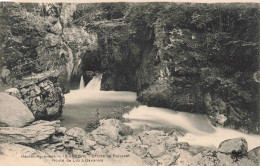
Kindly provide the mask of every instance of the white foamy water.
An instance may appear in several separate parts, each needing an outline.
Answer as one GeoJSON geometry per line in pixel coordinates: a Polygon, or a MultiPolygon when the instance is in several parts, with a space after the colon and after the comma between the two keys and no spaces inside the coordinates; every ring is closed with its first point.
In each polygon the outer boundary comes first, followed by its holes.
{"type": "MultiPolygon", "coordinates": [[[[119,101],[132,102],[136,101],[137,96],[135,92],[125,91],[100,91],[101,85],[102,74],[99,75],[95,76],[94,76],[92,80],[89,82],[85,88],[80,88],[79,90],[71,90],[70,93],[66,94],[65,95],[66,103],[67,105],[72,104],[80,104],[88,102],[102,102],[107,101],[105,102],[119,101]]],[[[81,87],[82,81],[80,81],[80,87],[81,87]]],[[[82,79],[84,83],[83,77],[82,78],[82,79]]]]}
{"type": "Polygon", "coordinates": [[[121,91],[120,92],[114,91],[94,91],[86,89],[81,89],[83,90],[70,90],[72,91],[68,94],[65,94],[66,104],[64,105],[75,104],[79,104],[91,102],[104,102],[104,101],[108,102],[117,101],[132,102],[136,101],[136,94],[135,92],[121,91]]]}
{"type": "Polygon", "coordinates": [[[85,87],[84,79],[83,76],[81,76],[79,89],[84,89],[85,87]]]}
{"type": "MultiPolygon", "coordinates": [[[[179,137],[179,142],[187,142],[191,145],[213,147],[217,148],[220,143],[225,140],[240,137],[247,139],[249,150],[253,149],[255,147],[260,146],[260,135],[251,135],[242,133],[234,130],[212,126],[206,115],[195,114],[182,112],[178,112],[168,109],[153,107],[142,105],[134,108],[128,113],[123,115],[124,118],[130,119],[128,125],[135,129],[142,127],[144,125],[148,125],[152,127],[160,127],[179,128],[188,132],[184,137],[179,137]]],[[[112,111],[115,107],[120,108],[121,104],[128,105],[135,103],[137,96],[135,92],[123,91],[100,91],[102,75],[101,74],[96,76],[90,81],[86,87],[78,90],[72,90],[69,94],[65,94],[65,98],[66,102],[63,113],[64,121],[62,122],[67,128],[80,127],[84,128],[85,122],[89,119],[94,118],[97,108],[101,111],[105,112],[108,111],[112,111]]]]}
{"type": "Polygon", "coordinates": [[[179,142],[187,142],[191,145],[205,146],[218,148],[218,146],[222,141],[233,138],[242,137],[246,139],[248,143],[249,151],[255,147],[260,146],[260,135],[251,135],[242,133],[238,131],[233,130],[219,127],[212,126],[206,115],[202,115],[182,112],[178,112],[168,109],[152,107],[144,106],[139,106],[123,116],[125,118],[131,119],[131,123],[126,123],[133,128],[139,128],[144,125],[148,125],[152,127],[166,127],[181,128],[187,131],[187,134],[183,137],[179,137],[179,142]]]}
{"type": "Polygon", "coordinates": [[[121,92],[111,91],[100,91],[101,80],[102,76],[98,75],[91,80],[85,88],[76,90],[71,90],[69,94],[65,94],[65,105],[64,105],[61,124],[68,129],[75,127],[85,128],[88,121],[95,120],[97,117],[97,109],[103,115],[107,115],[111,112],[120,111],[124,111],[124,109],[130,109],[140,104],[136,100],[137,96],[135,92],[119,91],[121,92]]]}
{"type": "Polygon", "coordinates": [[[89,82],[85,88],[86,89],[90,91],[100,91],[101,85],[102,74],[101,74],[94,76],[92,80],[89,82]]]}

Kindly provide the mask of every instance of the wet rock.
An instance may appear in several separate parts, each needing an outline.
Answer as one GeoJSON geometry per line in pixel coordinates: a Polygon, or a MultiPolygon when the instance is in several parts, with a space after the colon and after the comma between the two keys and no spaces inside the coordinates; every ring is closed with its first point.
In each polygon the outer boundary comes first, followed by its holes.
{"type": "Polygon", "coordinates": [[[226,140],[220,143],[218,149],[219,152],[227,153],[229,154],[237,152],[235,153],[241,153],[242,155],[246,155],[247,153],[248,147],[247,142],[244,138],[240,137],[241,138],[237,138],[226,140]]]}
{"type": "Polygon", "coordinates": [[[260,165],[260,147],[257,147],[248,152],[248,158],[257,164],[260,165]]]}
{"type": "Polygon", "coordinates": [[[217,113],[215,118],[218,124],[222,125],[222,127],[227,120],[227,117],[223,114],[221,114],[217,113]]]}
{"type": "Polygon", "coordinates": [[[33,122],[35,119],[31,111],[18,99],[17,98],[4,93],[0,93],[0,124],[1,126],[20,127],[24,126],[29,123],[33,122]]]}
{"type": "Polygon", "coordinates": [[[49,80],[44,80],[39,83],[33,84],[32,85],[15,90],[8,90],[5,92],[16,97],[20,99],[29,109],[33,114],[36,120],[37,119],[55,119],[61,115],[63,106],[65,102],[65,99],[61,89],[55,85],[49,80]]]}
{"type": "Polygon", "coordinates": [[[133,134],[133,129],[131,127],[124,125],[122,125],[120,129],[119,133],[121,136],[125,136],[133,134]]]}
{"type": "Polygon", "coordinates": [[[184,136],[186,134],[184,130],[183,132],[183,130],[174,128],[175,129],[171,129],[171,132],[170,130],[169,135],[180,136],[184,136]]]}
{"type": "Polygon", "coordinates": [[[29,126],[21,128],[9,127],[1,127],[0,130],[0,142],[10,143],[14,143],[26,145],[33,145],[46,143],[51,137],[51,136],[55,134],[56,128],[58,125],[59,127],[59,121],[50,122],[46,121],[39,121],[41,122],[37,122],[29,126]]]}

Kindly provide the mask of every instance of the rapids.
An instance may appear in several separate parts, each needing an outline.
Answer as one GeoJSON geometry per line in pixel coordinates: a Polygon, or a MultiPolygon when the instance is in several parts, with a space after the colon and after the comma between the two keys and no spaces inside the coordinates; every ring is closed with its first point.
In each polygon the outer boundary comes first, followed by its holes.
{"type": "Polygon", "coordinates": [[[96,119],[97,110],[103,114],[107,114],[112,111],[119,110],[126,108],[130,109],[130,112],[123,115],[123,117],[130,120],[127,124],[134,129],[138,129],[145,125],[156,128],[160,127],[175,128],[183,130],[187,132],[187,134],[178,138],[180,142],[188,142],[190,145],[212,147],[216,148],[222,141],[233,138],[240,137],[244,137],[248,143],[249,150],[260,145],[260,135],[249,135],[238,131],[220,127],[216,127],[212,125],[206,115],[188,113],[184,112],[180,112],[169,109],[144,106],[146,105],[141,105],[136,101],[137,95],[135,92],[121,91],[102,91],[100,90],[102,74],[96,76],[89,82],[85,88],[81,88],[82,83],[84,86],[84,81],[82,76],[80,83],[80,89],[76,90],[71,90],[70,94],[65,94],[65,100],[66,102],[63,110],[62,119],[62,125],[68,128],[77,127],[86,128],[86,122],[90,120],[96,119]]]}

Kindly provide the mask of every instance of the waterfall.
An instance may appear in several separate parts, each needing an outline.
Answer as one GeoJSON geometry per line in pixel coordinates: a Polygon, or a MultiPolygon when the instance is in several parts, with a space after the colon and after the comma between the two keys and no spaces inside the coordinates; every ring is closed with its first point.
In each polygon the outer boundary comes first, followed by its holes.
{"type": "Polygon", "coordinates": [[[80,81],[79,89],[84,89],[85,85],[83,76],[82,74],[80,81]]]}
{"type": "Polygon", "coordinates": [[[102,74],[101,74],[94,76],[90,82],[89,82],[85,88],[87,90],[96,91],[100,91],[101,85],[102,74]]]}

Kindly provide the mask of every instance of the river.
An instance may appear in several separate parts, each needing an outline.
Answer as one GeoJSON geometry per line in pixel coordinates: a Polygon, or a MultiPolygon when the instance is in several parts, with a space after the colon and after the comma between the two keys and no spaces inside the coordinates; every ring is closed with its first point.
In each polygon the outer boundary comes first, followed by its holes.
{"type": "Polygon", "coordinates": [[[249,151],[255,147],[260,146],[260,135],[250,135],[234,130],[220,127],[216,127],[212,125],[206,115],[188,113],[184,112],[180,112],[169,109],[153,107],[142,105],[136,101],[137,95],[135,92],[121,91],[100,91],[102,75],[97,75],[91,80],[85,88],[82,88],[82,77],[80,83],[81,88],[77,90],[71,90],[71,92],[65,95],[65,104],[62,116],[62,125],[69,129],[73,127],[78,127],[85,128],[88,121],[94,120],[98,119],[98,114],[108,114],[111,112],[117,110],[128,109],[131,111],[124,114],[123,117],[131,121],[125,123],[134,129],[138,129],[145,125],[147,125],[153,128],[158,128],[163,127],[180,129],[188,132],[182,137],[178,137],[179,142],[187,142],[191,145],[217,148],[222,141],[233,138],[242,137],[247,139],[249,151]]]}

